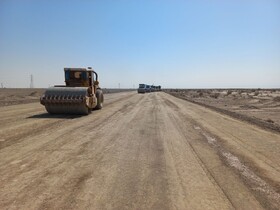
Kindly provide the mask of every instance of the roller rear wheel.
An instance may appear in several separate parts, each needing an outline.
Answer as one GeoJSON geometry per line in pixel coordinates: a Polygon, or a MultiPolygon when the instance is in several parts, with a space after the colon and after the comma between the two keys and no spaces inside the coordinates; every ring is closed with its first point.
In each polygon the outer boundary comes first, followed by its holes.
{"type": "Polygon", "coordinates": [[[103,105],[104,98],[103,93],[101,89],[98,89],[96,92],[97,104],[95,108],[95,109],[100,110],[98,109],[102,109],[103,105]]]}

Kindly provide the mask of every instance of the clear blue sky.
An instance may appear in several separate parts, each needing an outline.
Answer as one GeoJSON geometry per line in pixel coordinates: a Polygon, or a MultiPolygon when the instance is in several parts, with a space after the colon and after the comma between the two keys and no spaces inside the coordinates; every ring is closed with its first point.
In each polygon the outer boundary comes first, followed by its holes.
{"type": "Polygon", "coordinates": [[[30,75],[33,74],[35,87],[46,87],[64,82],[63,67],[69,67],[92,66],[99,74],[101,86],[107,88],[118,87],[119,82],[122,88],[137,87],[138,83],[160,84],[164,87],[183,88],[230,88],[234,87],[257,88],[280,88],[280,1],[265,0],[261,1],[255,0],[195,0],[191,1],[183,0],[110,0],[91,1],[87,0],[74,1],[68,0],[0,0],[0,81],[7,87],[29,87],[30,75]]]}

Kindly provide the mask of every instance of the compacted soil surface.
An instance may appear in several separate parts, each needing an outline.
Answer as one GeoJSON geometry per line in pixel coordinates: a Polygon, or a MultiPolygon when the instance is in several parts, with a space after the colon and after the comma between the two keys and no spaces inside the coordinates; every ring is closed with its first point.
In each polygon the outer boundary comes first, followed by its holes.
{"type": "Polygon", "coordinates": [[[246,121],[262,127],[263,128],[275,131],[280,133],[280,89],[196,89],[170,89],[165,91],[175,96],[195,103],[212,109],[219,112],[229,115],[238,119],[246,121]]]}
{"type": "Polygon", "coordinates": [[[205,107],[173,96],[163,92],[155,92],[147,94],[138,94],[134,92],[123,92],[105,95],[104,109],[91,112],[88,116],[62,115],[49,115],[38,102],[0,107],[0,209],[192,209],[280,209],[280,134],[205,107]]]}

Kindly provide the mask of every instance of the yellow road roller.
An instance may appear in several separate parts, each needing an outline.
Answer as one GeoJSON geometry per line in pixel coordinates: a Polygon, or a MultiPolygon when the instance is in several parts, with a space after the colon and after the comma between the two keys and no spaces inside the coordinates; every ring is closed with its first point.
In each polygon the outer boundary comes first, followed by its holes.
{"type": "Polygon", "coordinates": [[[102,109],[104,99],[102,89],[99,87],[98,74],[90,67],[86,68],[64,68],[65,78],[65,85],[57,85],[53,87],[48,88],[45,92],[40,98],[40,103],[45,106],[48,113],[53,114],[77,114],[86,115],[90,113],[94,109],[102,109]]]}

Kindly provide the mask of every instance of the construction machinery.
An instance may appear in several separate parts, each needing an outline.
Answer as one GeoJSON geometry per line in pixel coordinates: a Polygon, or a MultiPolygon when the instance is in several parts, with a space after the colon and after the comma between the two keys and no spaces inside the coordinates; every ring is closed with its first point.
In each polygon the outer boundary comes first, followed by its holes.
{"type": "Polygon", "coordinates": [[[94,109],[102,109],[104,99],[102,89],[99,87],[98,74],[90,67],[86,68],[64,68],[65,76],[65,85],[57,85],[53,87],[48,88],[45,92],[40,99],[40,103],[45,106],[48,113],[53,114],[82,114],[86,115],[90,113],[94,109]]]}

